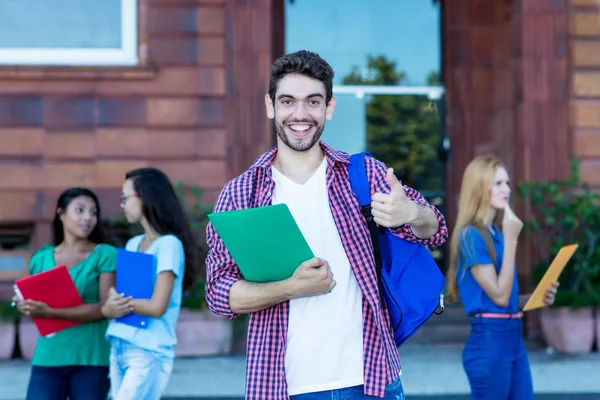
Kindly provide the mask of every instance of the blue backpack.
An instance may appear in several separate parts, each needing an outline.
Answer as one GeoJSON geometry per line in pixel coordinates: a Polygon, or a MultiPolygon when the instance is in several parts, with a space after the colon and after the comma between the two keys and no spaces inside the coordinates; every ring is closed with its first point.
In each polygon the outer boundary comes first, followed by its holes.
{"type": "Polygon", "coordinates": [[[445,278],[426,246],[421,244],[407,241],[392,234],[388,228],[378,228],[371,215],[371,193],[364,162],[365,156],[371,154],[366,152],[352,155],[348,169],[351,186],[358,200],[367,223],[373,245],[381,304],[383,309],[387,308],[394,334],[395,343],[398,348],[403,342],[417,331],[434,313],[441,314],[444,310],[444,300],[445,278]]]}

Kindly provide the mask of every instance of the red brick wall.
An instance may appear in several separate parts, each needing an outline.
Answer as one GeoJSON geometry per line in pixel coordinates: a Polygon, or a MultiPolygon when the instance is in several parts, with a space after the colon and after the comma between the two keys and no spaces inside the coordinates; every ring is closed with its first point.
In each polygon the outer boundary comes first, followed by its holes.
{"type": "Polygon", "coordinates": [[[443,33],[443,73],[446,90],[447,111],[446,126],[447,134],[451,142],[451,158],[448,164],[448,216],[452,225],[463,172],[470,160],[480,153],[495,153],[504,159],[511,173],[513,172],[516,101],[516,72],[514,68],[514,51],[513,28],[511,22],[512,11],[510,3],[503,0],[494,0],[487,2],[476,0],[442,0],[443,33]]]}
{"type": "Polygon", "coordinates": [[[36,222],[33,248],[49,240],[49,222],[53,215],[57,195],[65,188],[77,185],[91,187],[100,195],[106,216],[119,216],[118,198],[125,171],[148,165],[164,169],[173,180],[200,186],[207,192],[207,202],[212,202],[225,181],[249,166],[249,162],[273,143],[271,129],[259,105],[266,90],[270,63],[283,49],[283,36],[273,37],[272,32],[283,32],[283,0],[265,0],[250,2],[227,0],[140,0],[140,66],[133,68],[88,68],[0,67],[0,226],[15,222],[36,222]]]}
{"type": "MultiPolygon", "coordinates": [[[[477,154],[491,152],[501,157],[506,164],[513,182],[521,180],[542,180],[565,177],[569,172],[569,159],[574,154],[582,155],[578,145],[572,146],[572,114],[568,111],[574,102],[569,89],[573,60],[568,51],[573,42],[569,27],[573,25],[572,11],[586,2],[588,10],[596,0],[443,0],[444,37],[443,64],[447,96],[447,131],[452,143],[452,151],[448,176],[449,204],[448,220],[453,224],[462,174],[468,162],[477,154]]],[[[530,271],[533,256],[531,242],[519,247],[517,260],[519,280],[523,291],[531,290],[530,271]]],[[[583,177],[593,182],[600,182],[592,174],[589,167],[597,161],[585,160],[582,164],[583,177]]],[[[586,135],[587,145],[594,149],[593,142],[600,146],[596,136],[586,135]]],[[[530,333],[535,334],[537,327],[535,318],[529,320],[530,333]]],[[[588,20],[588,29],[598,29],[597,16],[594,24],[588,20]]],[[[524,216],[525,210],[515,203],[518,213],[524,216]]],[[[583,139],[576,134],[576,143],[583,139]]],[[[592,96],[600,96],[600,91],[592,96]]]]}
{"type": "Polygon", "coordinates": [[[571,0],[569,12],[570,21],[569,38],[570,65],[571,127],[573,134],[573,145],[574,152],[581,160],[581,168],[582,178],[595,186],[600,186],[600,3],[596,0],[571,0]]]}

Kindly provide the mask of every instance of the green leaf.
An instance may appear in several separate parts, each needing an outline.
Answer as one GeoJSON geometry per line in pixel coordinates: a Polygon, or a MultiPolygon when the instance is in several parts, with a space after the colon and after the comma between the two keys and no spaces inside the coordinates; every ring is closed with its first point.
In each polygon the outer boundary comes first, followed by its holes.
{"type": "Polygon", "coordinates": [[[575,308],[590,305],[600,305],[600,213],[598,212],[600,203],[600,194],[591,192],[588,185],[580,182],[579,163],[574,157],[571,162],[571,176],[566,179],[545,182],[535,181],[522,181],[517,184],[521,199],[531,212],[531,219],[524,221],[525,231],[533,238],[538,254],[538,261],[532,269],[532,278],[536,284],[548,267],[550,262],[562,246],[573,243],[578,243],[579,247],[560,277],[561,284],[554,306],[567,306],[575,308]]]}

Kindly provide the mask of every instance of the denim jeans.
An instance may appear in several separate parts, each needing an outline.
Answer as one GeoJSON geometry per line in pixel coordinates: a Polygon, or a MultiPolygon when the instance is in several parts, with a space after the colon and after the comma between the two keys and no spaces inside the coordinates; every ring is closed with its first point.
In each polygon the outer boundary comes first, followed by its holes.
{"type": "Polygon", "coordinates": [[[31,373],[26,398],[28,400],[65,400],[68,398],[71,400],[106,400],[110,386],[108,375],[108,367],[90,366],[75,366],[53,367],[32,366],[31,373]]]}
{"type": "Polygon", "coordinates": [[[111,338],[110,372],[111,392],[113,400],[159,400],[166,387],[173,368],[173,359],[162,357],[158,354],[141,348],[120,339],[111,338]]]}
{"type": "MultiPolygon", "coordinates": [[[[347,388],[311,393],[302,394],[290,396],[290,400],[373,400],[380,399],[377,397],[364,395],[364,385],[347,388]]],[[[400,376],[395,381],[387,386],[383,400],[405,400],[405,397],[400,376]]]]}
{"type": "Polygon", "coordinates": [[[528,358],[522,335],[522,319],[506,319],[476,318],[472,321],[471,332],[462,354],[463,366],[470,384],[472,400],[534,400],[532,380],[528,358]]]}

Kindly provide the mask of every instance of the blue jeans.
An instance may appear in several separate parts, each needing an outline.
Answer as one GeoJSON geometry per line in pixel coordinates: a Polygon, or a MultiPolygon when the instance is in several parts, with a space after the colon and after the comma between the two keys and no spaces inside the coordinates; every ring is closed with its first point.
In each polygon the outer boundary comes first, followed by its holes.
{"type": "Polygon", "coordinates": [[[68,398],[71,400],[106,400],[110,387],[110,383],[108,377],[108,367],[90,366],[75,366],[53,367],[32,366],[31,373],[26,398],[28,400],[65,400],[68,398]]]}
{"type": "MultiPolygon", "coordinates": [[[[341,389],[318,392],[312,393],[308,393],[290,396],[290,400],[373,400],[380,399],[377,397],[364,395],[364,385],[352,387],[341,389]]],[[[400,376],[395,381],[387,386],[383,400],[405,400],[405,397],[400,376]]]]}
{"type": "Polygon", "coordinates": [[[158,354],[141,348],[120,339],[112,338],[111,343],[110,368],[111,394],[113,400],[159,400],[167,385],[173,368],[173,359],[162,357],[158,354]]]}
{"type": "Polygon", "coordinates": [[[471,332],[462,354],[463,366],[470,384],[472,400],[534,400],[532,380],[528,358],[522,335],[522,319],[509,319],[475,318],[471,325],[471,332]]]}

